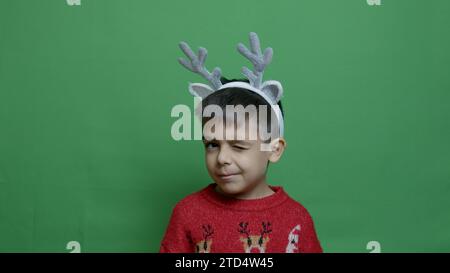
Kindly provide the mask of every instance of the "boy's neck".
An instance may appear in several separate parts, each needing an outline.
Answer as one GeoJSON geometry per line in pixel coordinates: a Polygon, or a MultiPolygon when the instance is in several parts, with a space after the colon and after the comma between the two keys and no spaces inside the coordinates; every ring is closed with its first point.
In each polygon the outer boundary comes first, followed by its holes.
{"type": "Polygon", "coordinates": [[[215,186],[215,191],[225,196],[237,199],[247,199],[245,200],[257,199],[266,197],[272,195],[274,192],[268,185],[265,181],[259,183],[253,188],[246,192],[234,195],[230,195],[223,192],[222,191],[218,185],[215,186]]]}

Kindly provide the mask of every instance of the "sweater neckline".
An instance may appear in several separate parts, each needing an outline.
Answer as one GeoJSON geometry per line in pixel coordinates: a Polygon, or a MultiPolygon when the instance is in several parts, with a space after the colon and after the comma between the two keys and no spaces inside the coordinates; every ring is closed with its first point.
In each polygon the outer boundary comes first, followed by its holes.
{"type": "Polygon", "coordinates": [[[273,194],[264,197],[252,199],[239,199],[225,196],[215,191],[216,183],[211,183],[201,191],[204,197],[209,201],[215,204],[223,207],[229,209],[244,211],[256,211],[263,210],[274,207],[280,204],[286,200],[288,196],[284,190],[283,187],[270,185],[269,186],[274,192],[273,194]]]}

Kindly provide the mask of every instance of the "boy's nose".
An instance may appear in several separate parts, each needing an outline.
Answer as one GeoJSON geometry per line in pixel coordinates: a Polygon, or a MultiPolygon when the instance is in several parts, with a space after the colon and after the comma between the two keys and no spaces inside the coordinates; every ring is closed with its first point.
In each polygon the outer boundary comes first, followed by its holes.
{"type": "Polygon", "coordinates": [[[224,165],[229,164],[227,165],[231,164],[231,158],[230,151],[228,151],[228,149],[224,147],[221,147],[218,154],[217,160],[220,165],[224,165]]]}

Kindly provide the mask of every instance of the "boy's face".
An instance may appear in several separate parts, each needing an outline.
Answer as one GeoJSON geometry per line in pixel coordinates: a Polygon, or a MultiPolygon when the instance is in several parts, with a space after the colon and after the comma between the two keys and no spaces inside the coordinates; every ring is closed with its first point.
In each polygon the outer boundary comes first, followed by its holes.
{"type": "MultiPolygon", "coordinates": [[[[244,194],[250,191],[262,182],[265,183],[266,172],[268,161],[275,162],[280,158],[284,147],[284,140],[277,141],[279,147],[280,141],[282,146],[281,151],[265,151],[261,149],[262,142],[259,137],[255,140],[249,139],[249,126],[244,126],[241,124],[228,124],[222,126],[225,134],[230,130],[238,131],[239,130],[245,130],[246,134],[244,139],[240,138],[214,139],[208,132],[204,131],[205,156],[207,169],[209,174],[217,184],[222,192],[227,194],[236,196],[244,194]]],[[[272,144],[277,145],[274,141],[272,144]]]]}

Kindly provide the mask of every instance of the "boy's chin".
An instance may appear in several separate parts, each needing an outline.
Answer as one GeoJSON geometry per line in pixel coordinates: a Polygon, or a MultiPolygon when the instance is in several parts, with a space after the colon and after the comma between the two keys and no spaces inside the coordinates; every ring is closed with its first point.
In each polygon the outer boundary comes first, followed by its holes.
{"type": "Polygon", "coordinates": [[[220,181],[216,181],[217,187],[219,188],[220,192],[225,194],[228,195],[233,196],[241,194],[245,192],[245,188],[243,184],[237,181],[230,181],[224,182],[220,181]]]}

